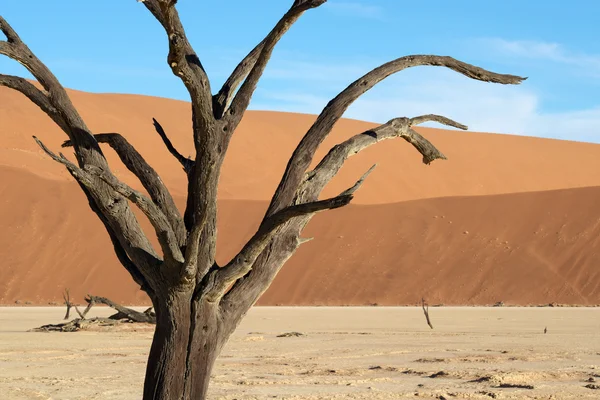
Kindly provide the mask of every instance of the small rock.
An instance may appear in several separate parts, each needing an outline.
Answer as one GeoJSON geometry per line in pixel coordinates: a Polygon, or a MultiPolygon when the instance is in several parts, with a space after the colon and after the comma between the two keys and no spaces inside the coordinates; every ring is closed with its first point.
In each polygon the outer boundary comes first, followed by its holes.
{"type": "Polygon", "coordinates": [[[530,389],[534,389],[534,387],[533,385],[525,384],[518,384],[506,383],[502,383],[497,387],[502,388],[511,388],[530,389]]]}
{"type": "Polygon", "coordinates": [[[21,304],[21,301],[20,300],[16,300],[15,303],[16,304],[21,304]]]}
{"type": "Polygon", "coordinates": [[[591,377],[587,379],[587,382],[596,382],[596,379],[593,377],[591,377]]]}
{"type": "Polygon", "coordinates": [[[284,334],[277,335],[277,337],[296,337],[305,336],[305,334],[298,332],[288,332],[286,333],[282,333],[284,334]]]}
{"type": "Polygon", "coordinates": [[[442,377],[450,375],[444,371],[439,371],[429,376],[429,378],[435,378],[442,377]]]}
{"type": "Polygon", "coordinates": [[[469,231],[464,231],[463,234],[469,234],[469,231]]]}
{"type": "Polygon", "coordinates": [[[371,366],[370,365],[369,370],[377,370],[382,369],[382,367],[378,365],[376,366],[371,366]]]}
{"type": "Polygon", "coordinates": [[[593,384],[591,383],[584,386],[585,387],[589,389],[598,390],[600,389],[600,385],[596,384],[593,384]]]}

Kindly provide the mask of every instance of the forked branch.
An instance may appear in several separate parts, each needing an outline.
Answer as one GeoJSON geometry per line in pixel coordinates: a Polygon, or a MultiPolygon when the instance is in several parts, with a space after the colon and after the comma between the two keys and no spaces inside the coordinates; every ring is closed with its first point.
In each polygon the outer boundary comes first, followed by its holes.
{"type": "MultiPolygon", "coordinates": [[[[121,135],[117,133],[104,133],[94,135],[95,139],[100,143],[107,143],[117,154],[125,166],[139,179],[143,186],[148,192],[152,200],[167,218],[175,235],[179,246],[184,246],[186,239],[186,232],[183,220],[168,189],[166,187],[156,171],[150,166],[139,152],[121,135]]],[[[67,147],[72,146],[72,141],[68,140],[63,143],[62,147],[67,147]]]]}
{"type": "Polygon", "coordinates": [[[184,259],[178,246],[175,235],[166,217],[158,207],[148,198],[141,193],[121,182],[113,175],[105,172],[99,168],[91,165],[84,166],[84,169],[80,168],[67,159],[61,152],[57,155],[47,148],[38,138],[33,137],[42,150],[54,160],[64,165],[76,180],[87,188],[97,190],[97,183],[96,178],[100,178],[104,182],[110,186],[116,192],[128,199],[137,206],[146,216],[154,228],[165,259],[168,259],[183,263],[184,259]]]}
{"type": "MultiPolygon", "coordinates": [[[[215,118],[219,119],[223,117],[238,87],[244,80],[255,68],[260,58],[267,57],[267,62],[274,46],[297,19],[303,11],[320,6],[326,2],[326,0],[295,0],[289,12],[285,14],[272,31],[256,46],[252,50],[236,67],[217,94],[213,98],[213,106],[215,118]],[[266,53],[262,54],[265,48],[267,48],[266,53]]],[[[264,70],[263,66],[258,68],[264,70]]]]}
{"type": "Polygon", "coordinates": [[[306,10],[318,7],[326,2],[326,0],[296,0],[286,14],[280,19],[276,25],[266,37],[238,66],[228,81],[230,86],[229,87],[227,82],[216,97],[216,103],[219,108],[216,115],[218,117],[224,114],[225,109],[238,84],[242,81],[244,75],[248,75],[239,90],[231,102],[228,112],[227,120],[231,125],[229,129],[231,133],[239,122],[250,103],[251,98],[264,71],[271,57],[272,52],[281,38],[306,10]]]}
{"type": "Polygon", "coordinates": [[[342,116],[349,106],[363,94],[387,77],[405,69],[420,66],[439,66],[447,68],[473,79],[486,82],[505,84],[517,84],[526,79],[518,76],[494,73],[446,56],[422,55],[412,55],[399,58],[374,69],[355,81],[328,103],[296,148],[288,164],[278,187],[272,199],[267,215],[270,215],[291,203],[307,169],[312,161],[317,148],[329,134],[335,124],[342,116]]]}

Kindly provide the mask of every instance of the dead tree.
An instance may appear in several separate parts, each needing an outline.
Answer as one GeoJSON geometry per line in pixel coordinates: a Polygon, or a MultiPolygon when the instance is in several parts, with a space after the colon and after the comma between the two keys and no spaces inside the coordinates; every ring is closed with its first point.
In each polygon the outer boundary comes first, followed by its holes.
{"type": "Polygon", "coordinates": [[[122,306],[104,297],[87,295],[85,299],[88,304],[82,313],[76,305],[71,303],[69,298],[68,289],[64,291],[65,303],[67,306],[67,316],[63,319],[68,319],[68,315],[71,307],[75,307],[79,317],[67,322],[56,324],[49,324],[36,328],[31,331],[40,332],[48,332],[52,331],[67,332],[73,332],[85,329],[90,329],[95,327],[112,326],[116,325],[122,322],[129,323],[137,323],[156,324],[156,316],[151,307],[143,312],[139,312],[135,310],[122,306]],[[104,304],[118,311],[107,318],[98,317],[87,319],[86,317],[91,308],[97,304],[104,304]]]}
{"type": "Polygon", "coordinates": [[[87,126],[57,79],[26,45],[7,22],[0,18],[0,27],[7,39],[0,42],[0,52],[24,65],[38,81],[41,88],[18,76],[0,75],[0,84],[21,92],[44,111],[67,135],[76,157],[75,162],[48,149],[38,140],[39,145],[52,159],[64,165],[83,190],[92,209],[105,226],[120,262],[151,299],[156,311],[157,324],[149,356],[143,399],[205,399],[212,366],[223,346],[249,309],[268,287],[282,266],[304,241],[299,235],[316,212],[348,205],[370,170],[354,185],[334,198],[319,200],[320,193],[349,157],[385,139],[403,138],[421,153],[425,164],[446,157],[414,129],[415,125],[431,121],[463,129],[468,127],[441,116],[425,115],[414,118],[395,118],[369,131],[360,133],[333,147],[314,169],[307,171],[319,146],[352,103],[383,79],[405,69],[420,66],[438,66],[450,69],[475,80],[505,84],[518,84],[525,78],[494,73],[446,56],[416,55],[402,57],[377,67],[352,83],[328,103],[295,149],[258,230],[237,255],[224,265],[215,263],[216,240],[217,188],[222,164],[230,142],[244,114],[276,44],[304,12],[322,5],[327,0],[296,0],[268,34],[237,66],[220,90],[213,95],[207,74],[186,36],[176,8],[177,0],[141,0],[143,4],[163,27],[168,38],[168,64],[187,89],[191,99],[195,153],[191,159],[183,157],[173,146],[160,125],[156,127],[169,151],[181,163],[188,178],[188,193],[185,213],[181,215],[164,183],[138,152],[118,133],[93,133],[87,126]],[[101,149],[100,143],[108,144],[148,191],[148,197],[119,181],[111,171],[101,149]],[[154,249],[130,208],[132,203],[151,221],[161,249],[154,249]]]}
{"type": "Polygon", "coordinates": [[[426,321],[428,325],[431,329],[434,329],[430,319],[429,312],[429,305],[426,303],[424,298],[422,298],[422,302],[421,303],[423,312],[426,319],[426,321]]]}

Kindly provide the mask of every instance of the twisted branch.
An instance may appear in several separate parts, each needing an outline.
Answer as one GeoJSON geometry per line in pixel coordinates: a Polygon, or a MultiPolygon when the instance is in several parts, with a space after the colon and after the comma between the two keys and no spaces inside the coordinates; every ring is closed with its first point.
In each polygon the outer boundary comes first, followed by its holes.
{"type": "Polygon", "coordinates": [[[267,214],[270,215],[291,203],[306,170],[310,164],[318,147],[331,131],[336,122],[340,119],[349,106],[363,94],[385,78],[404,69],[420,66],[441,66],[452,70],[475,80],[504,84],[517,84],[526,79],[518,76],[494,73],[483,69],[457,60],[451,57],[430,55],[413,55],[399,58],[374,69],[355,81],[328,103],[296,148],[288,164],[278,187],[271,201],[267,214]]]}

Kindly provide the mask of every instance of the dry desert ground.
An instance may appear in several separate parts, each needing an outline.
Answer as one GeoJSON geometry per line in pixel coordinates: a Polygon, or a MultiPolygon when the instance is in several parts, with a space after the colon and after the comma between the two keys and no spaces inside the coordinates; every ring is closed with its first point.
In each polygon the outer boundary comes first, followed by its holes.
{"type": "MultiPolygon", "coordinates": [[[[429,309],[435,330],[427,328],[422,311],[416,307],[255,307],[249,313],[224,350],[217,363],[210,392],[210,399],[398,399],[405,398],[438,399],[600,399],[600,360],[600,308],[437,307],[429,309]],[[277,337],[287,332],[301,332],[303,336],[277,337]]],[[[73,400],[96,399],[127,400],[140,398],[146,357],[152,336],[152,326],[129,325],[118,331],[63,333],[35,333],[26,331],[42,324],[61,321],[65,308],[53,307],[3,307],[0,313],[0,398],[14,400],[73,400]]],[[[93,312],[97,315],[107,315],[111,310],[97,307],[93,312]]]]}

